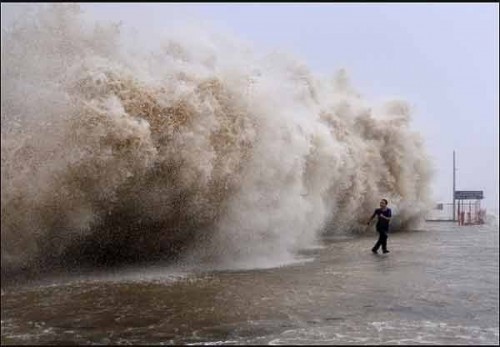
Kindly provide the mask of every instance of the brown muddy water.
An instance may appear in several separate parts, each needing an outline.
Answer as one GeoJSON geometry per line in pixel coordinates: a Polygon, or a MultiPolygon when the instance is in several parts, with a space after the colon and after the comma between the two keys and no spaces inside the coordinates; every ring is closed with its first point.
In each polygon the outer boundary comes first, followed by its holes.
{"type": "Polygon", "coordinates": [[[450,223],[426,223],[421,230],[395,233],[389,236],[389,255],[371,254],[370,249],[376,238],[375,232],[367,237],[324,237],[321,247],[305,250],[298,262],[277,268],[238,270],[218,270],[177,265],[155,265],[93,273],[67,275],[36,282],[2,286],[1,299],[1,343],[6,344],[472,344],[499,344],[499,249],[498,226],[456,226],[450,223]]]}

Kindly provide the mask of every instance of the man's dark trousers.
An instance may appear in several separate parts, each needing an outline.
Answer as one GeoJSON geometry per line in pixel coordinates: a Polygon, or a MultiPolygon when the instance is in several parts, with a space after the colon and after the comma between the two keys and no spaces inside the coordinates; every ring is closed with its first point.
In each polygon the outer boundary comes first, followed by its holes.
{"type": "Polygon", "coordinates": [[[377,230],[379,234],[379,238],[377,242],[373,248],[374,251],[378,251],[379,247],[382,246],[382,250],[385,251],[387,251],[387,244],[388,234],[388,230],[378,229],[377,230]]]}

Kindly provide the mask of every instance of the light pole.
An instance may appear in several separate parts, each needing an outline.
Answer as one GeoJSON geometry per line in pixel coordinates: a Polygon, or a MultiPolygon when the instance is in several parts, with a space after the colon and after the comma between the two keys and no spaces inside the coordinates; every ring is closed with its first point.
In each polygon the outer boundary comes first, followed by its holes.
{"type": "Polygon", "coordinates": [[[456,221],[456,215],[455,217],[456,210],[455,199],[456,181],[456,177],[455,158],[455,151],[453,151],[453,221],[456,221]]]}

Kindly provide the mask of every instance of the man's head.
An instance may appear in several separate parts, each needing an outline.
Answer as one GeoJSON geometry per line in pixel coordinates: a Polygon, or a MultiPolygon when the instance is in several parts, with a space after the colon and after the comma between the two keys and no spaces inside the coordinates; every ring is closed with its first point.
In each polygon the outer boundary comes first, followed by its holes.
{"type": "Polygon", "coordinates": [[[388,201],[385,199],[381,199],[380,203],[380,207],[384,208],[385,207],[388,205],[388,201]]]}

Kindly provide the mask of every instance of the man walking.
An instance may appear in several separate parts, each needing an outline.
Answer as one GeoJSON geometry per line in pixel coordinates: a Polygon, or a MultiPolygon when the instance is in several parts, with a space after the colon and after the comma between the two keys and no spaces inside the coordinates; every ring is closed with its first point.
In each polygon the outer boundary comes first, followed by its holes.
{"type": "Polygon", "coordinates": [[[392,216],[391,209],[387,207],[388,202],[385,198],[380,201],[380,208],[376,209],[373,214],[370,218],[367,224],[369,225],[371,221],[377,214],[378,220],[376,225],[376,229],[379,234],[379,238],[377,242],[372,249],[372,253],[378,253],[379,246],[383,247],[382,248],[383,253],[389,253],[389,250],[387,250],[387,243],[389,227],[389,223],[392,216]]]}

